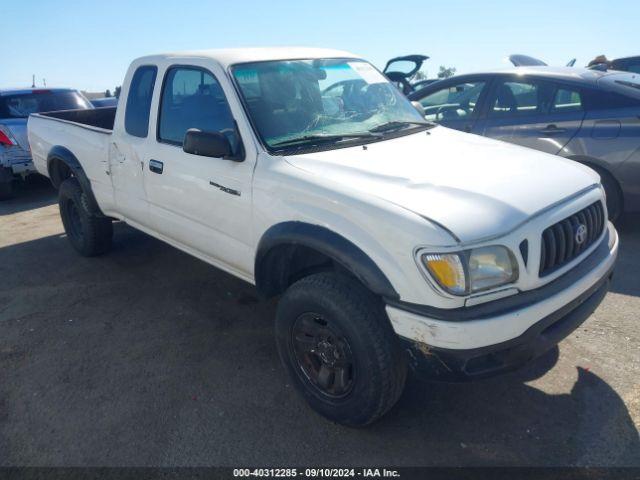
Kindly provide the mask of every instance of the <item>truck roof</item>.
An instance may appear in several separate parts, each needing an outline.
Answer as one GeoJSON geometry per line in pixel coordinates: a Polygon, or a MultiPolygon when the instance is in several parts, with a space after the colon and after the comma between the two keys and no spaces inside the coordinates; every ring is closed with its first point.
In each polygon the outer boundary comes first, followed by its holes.
{"type": "Polygon", "coordinates": [[[234,64],[275,60],[302,59],[327,58],[360,58],[352,53],[344,51],[331,49],[307,47],[257,47],[255,48],[239,48],[184,51],[153,55],[138,58],[135,62],[154,62],[175,57],[183,58],[187,57],[200,58],[209,58],[214,60],[220,64],[224,69],[234,64]]]}

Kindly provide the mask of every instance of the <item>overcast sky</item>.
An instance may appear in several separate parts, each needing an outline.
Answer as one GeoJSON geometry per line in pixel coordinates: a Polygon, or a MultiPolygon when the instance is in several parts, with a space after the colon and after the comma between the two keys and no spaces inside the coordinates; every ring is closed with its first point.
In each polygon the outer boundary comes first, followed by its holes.
{"type": "Polygon", "coordinates": [[[435,76],[439,65],[455,66],[459,73],[507,66],[506,57],[511,53],[526,53],[554,65],[563,65],[575,57],[582,66],[596,55],[604,53],[611,58],[640,54],[640,0],[590,1],[456,1],[448,2],[372,0],[365,2],[344,0],[304,1],[278,1],[132,0],[126,1],[23,0],[2,2],[0,87],[30,86],[33,73],[39,86],[45,77],[49,86],[68,86],[91,91],[100,91],[120,85],[129,62],[138,56],[169,51],[226,47],[292,45],[338,48],[360,54],[381,68],[389,57],[417,52],[431,56],[425,68],[430,77],[435,76]]]}

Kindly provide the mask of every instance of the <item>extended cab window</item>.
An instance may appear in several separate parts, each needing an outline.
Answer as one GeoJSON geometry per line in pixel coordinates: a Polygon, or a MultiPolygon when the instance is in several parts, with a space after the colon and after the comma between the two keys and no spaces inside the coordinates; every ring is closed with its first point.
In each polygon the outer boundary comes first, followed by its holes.
{"type": "Polygon", "coordinates": [[[125,122],[125,129],[128,134],[138,137],[146,138],[148,134],[148,130],[150,110],[154,86],[157,73],[157,68],[154,66],[142,66],[135,71],[129,89],[126,107],[125,122]]]}
{"type": "Polygon", "coordinates": [[[221,86],[212,74],[204,70],[193,67],[173,67],[167,71],[164,82],[159,117],[158,137],[160,141],[182,146],[186,130],[193,128],[209,132],[219,132],[227,136],[235,154],[239,148],[239,137],[236,132],[235,124],[227,101],[221,86]]]}

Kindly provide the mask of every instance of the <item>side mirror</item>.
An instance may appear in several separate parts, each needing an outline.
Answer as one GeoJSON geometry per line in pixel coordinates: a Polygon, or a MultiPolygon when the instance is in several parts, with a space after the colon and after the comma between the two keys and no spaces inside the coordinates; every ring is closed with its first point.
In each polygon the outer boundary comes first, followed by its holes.
{"type": "Polygon", "coordinates": [[[219,132],[206,132],[196,129],[190,129],[186,132],[183,144],[183,151],[191,154],[203,156],[227,159],[232,159],[233,152],[229,141],[226,136],[219,132]]]}
{"type": "Polygon", "coordinates": [[[415,109],[419,112],[422,117],[425,117],[426,113],[424,108],[422,105],[422,104],[417,101],[412,101],[411,103],[415,109]]]}

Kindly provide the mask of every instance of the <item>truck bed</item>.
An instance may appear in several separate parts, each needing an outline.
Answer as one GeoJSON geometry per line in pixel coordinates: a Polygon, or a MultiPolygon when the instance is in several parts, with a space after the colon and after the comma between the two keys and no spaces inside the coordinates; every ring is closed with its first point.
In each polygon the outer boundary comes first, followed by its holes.
{"type": "Polygon", "coordinates": [[[72,110],[33,114],[29,117],[27,129],[34,165],[37,171],[43,175],[49,176],[49,159],[52,151],[67,151],[78,161],[91,184],[93,192],[103,211],[107,211],[113,206],[113,193],[110,175],[109,157],[111,146],[111,136],[114,124],[116,108],[111,107],[86,110],[72,110]]]}
{"type": "Polygon", "coordinates": [[[112,131],[114,124],[116,111],[116,107],[101,107],[101,108],[77,110],[68,110],[44,113],[38,115],[73,123],[81,126],[98,128],[104,130],[112,131]]]}

